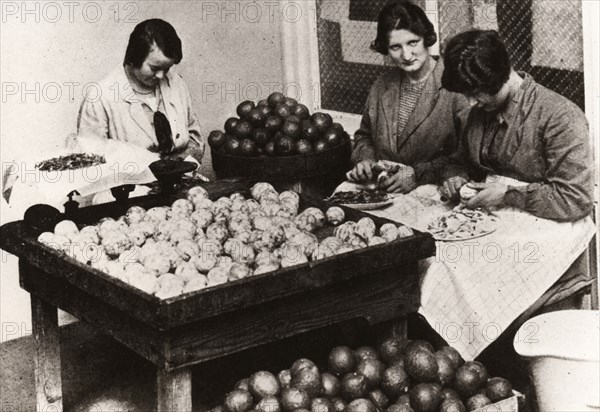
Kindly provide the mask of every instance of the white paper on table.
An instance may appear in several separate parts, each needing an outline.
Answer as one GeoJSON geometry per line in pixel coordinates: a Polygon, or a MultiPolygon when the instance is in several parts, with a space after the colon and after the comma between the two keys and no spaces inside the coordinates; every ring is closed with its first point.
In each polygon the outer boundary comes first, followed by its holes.
{"type": "Polygon", "coordinates": [[[22,216],[26,209],[34,204],[43,203],[52,205],[61,211],[69,193],[75,190],[84,198],[126,184],[140,185],[149,183],[156,180],[149,168],[149,164],[159,159],[158,155],[140,147],[125,142],[113,140],[105,140],[87,137],[78,137],[75,146],[69,149],[63,148],[24,157],[5,165],[2,192],[10,208],[15,210],[15,215],[22,216]],[[91,153],[104,156],[106,163],[81,169],[51,172],[47,171],[40,171],[35,168],[36,163],[52,158],[68,155],[72,153],[91,153]]]}

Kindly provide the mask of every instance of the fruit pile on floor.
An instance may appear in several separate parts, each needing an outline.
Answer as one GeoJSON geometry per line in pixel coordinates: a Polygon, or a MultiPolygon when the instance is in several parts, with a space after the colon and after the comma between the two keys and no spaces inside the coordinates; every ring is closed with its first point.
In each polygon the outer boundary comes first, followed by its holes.
{"type": "Polygon", "coordinates": [[[236,110],[239,118],[231,117],[224,123],[224,131],[214,130],[209,134],[208,142],[213,150],[232,155],[252,157],[261,156],[281,156],[300,155],[323,151],[337,146],[350,138],[340,123],[335,123],[330,115],[322,112],[316,112],[311,115],[308,108],[294,99],[275,91],[268,98],[255,103],[251,101],[245,101],[239,104],[236,110]]]}
{"type": "Polygon", "coordinates": [[[427,341],[390,338],[383,342],[378,350],[366,345],[353,350],[346,346],[336,346],[330,352],[327,364],[320,368],[311,360],[304,358],[296,360],[289,368],[277,372],[259,371],[238,382],[230,392],[226,394],[222,405],[211,412],[367,412],[451,412],[472,411],[513,396],[512,386],[509,381],[500,377],[489,377],[484,365],[476,361],[465,362],[458,352],[448,345],[436,351],[427,341]]]}

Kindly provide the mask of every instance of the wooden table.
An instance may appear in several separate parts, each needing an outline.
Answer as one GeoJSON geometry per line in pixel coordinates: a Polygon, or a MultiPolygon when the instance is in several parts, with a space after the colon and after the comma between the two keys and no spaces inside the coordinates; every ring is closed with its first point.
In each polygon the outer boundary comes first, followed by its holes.
{"type": "MultiPolygon", "coordinates": [[[[21,220],[0,227],[0,247],[19,257],[20,284],[31,296],[33,332],[37,347],[35,366],[38,411],[62,410],[61,366],[58,333],[57,308],[64,310],[114,338],[157,366],[157,410],[162,411],[188,411],[192,409],[191,388],[191,365],[322,327],[352,319],[363,318],[372,324],[402,317],[417,310],[419,303],[418,260],[431,256],[435,253],[434,241],[428,234],[417,233],[412,237],[330,258],[291,267],[165,300],[160,300],[37,242],[37,232],[21,220]]],[[[90,224],[105,216],[121,216],[129,206],[136,204],[147,208],[161,204],[170,204],[173,199],[149,196],[120,203],[83,208],[70,218],[78,223],[90,224]]],[[[211,185],[209,190],[214,198],[233,191],[231,185],[211,185]]],[[[362,212],[347,210],[348,217],[354,221],[363,216],[362,212]]],[[[387,220],[374,218],[378,226],[387,220]]]]}

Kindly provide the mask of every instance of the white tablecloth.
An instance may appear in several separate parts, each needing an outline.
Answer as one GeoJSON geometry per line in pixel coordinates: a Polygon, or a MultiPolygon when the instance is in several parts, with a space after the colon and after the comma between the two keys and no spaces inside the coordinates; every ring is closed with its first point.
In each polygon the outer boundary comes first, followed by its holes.
{"type": "MultiPolygon", "coordinates": [[[[492,342],[522,313],[527,309],[555,283],[588,245],[596,230],[595,225],[589,217],[573,223],[560,223],[544,219],[513,209],[506,209],[495,212],[499,217],[496,231],[484,237],[458,242],[436,242],[436,256],[425,260],[421,261],[421,306],[419,311],[434,329],[467,360],[475,358],[492,342]]],[[[434,217],[450,210],[454,206],[441,203],[435,187],[421,187],[411,194],[395,197],[393,205],[370,213],[393,220],[423,231],[434,217]]],[[[342,185],[338,190],[346,190],[347,186],[342,185]]]]}

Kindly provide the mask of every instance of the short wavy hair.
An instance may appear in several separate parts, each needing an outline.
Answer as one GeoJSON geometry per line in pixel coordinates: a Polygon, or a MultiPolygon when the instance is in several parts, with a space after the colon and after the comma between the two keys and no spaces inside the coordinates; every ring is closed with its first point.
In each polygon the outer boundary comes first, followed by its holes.
{"type": "Polygon", "coordinates": [[[442,77],[442,86],[447,90],[468,95],[481,92],[491,95],[496,95],[508,80],[511,70],[511,66],[508,52],[498,33],[493,30],[473,30],[458,34],[448,42],[443,53],[445,67],[442,77]]]}
{"type": "Polygon", "coordinates": [[[153,45],[156,44],[166,57],[174,60],[175,65],[181,62],[183,56],[181,41],[172,25],[165,21],[160,19],[149,19],[138,24],[134,29],[130,36],[124,59],[124,64],[140,68],[150,52],[153,45]]]}
{"type": "Polygon", "coordinates": [[[433,45],[437,42],[437,36],[433,25],[421,8],[411,3],[407,0],[402,1],[396,0],[387,4],[380,12],[378,17],[377,34],[376,38],[371,45],[371,49],[383,55],[388,55],[389,39],[389,35],[391,31],[405,29],[423,38],[425,47],[429,47],[433,45]]]}

